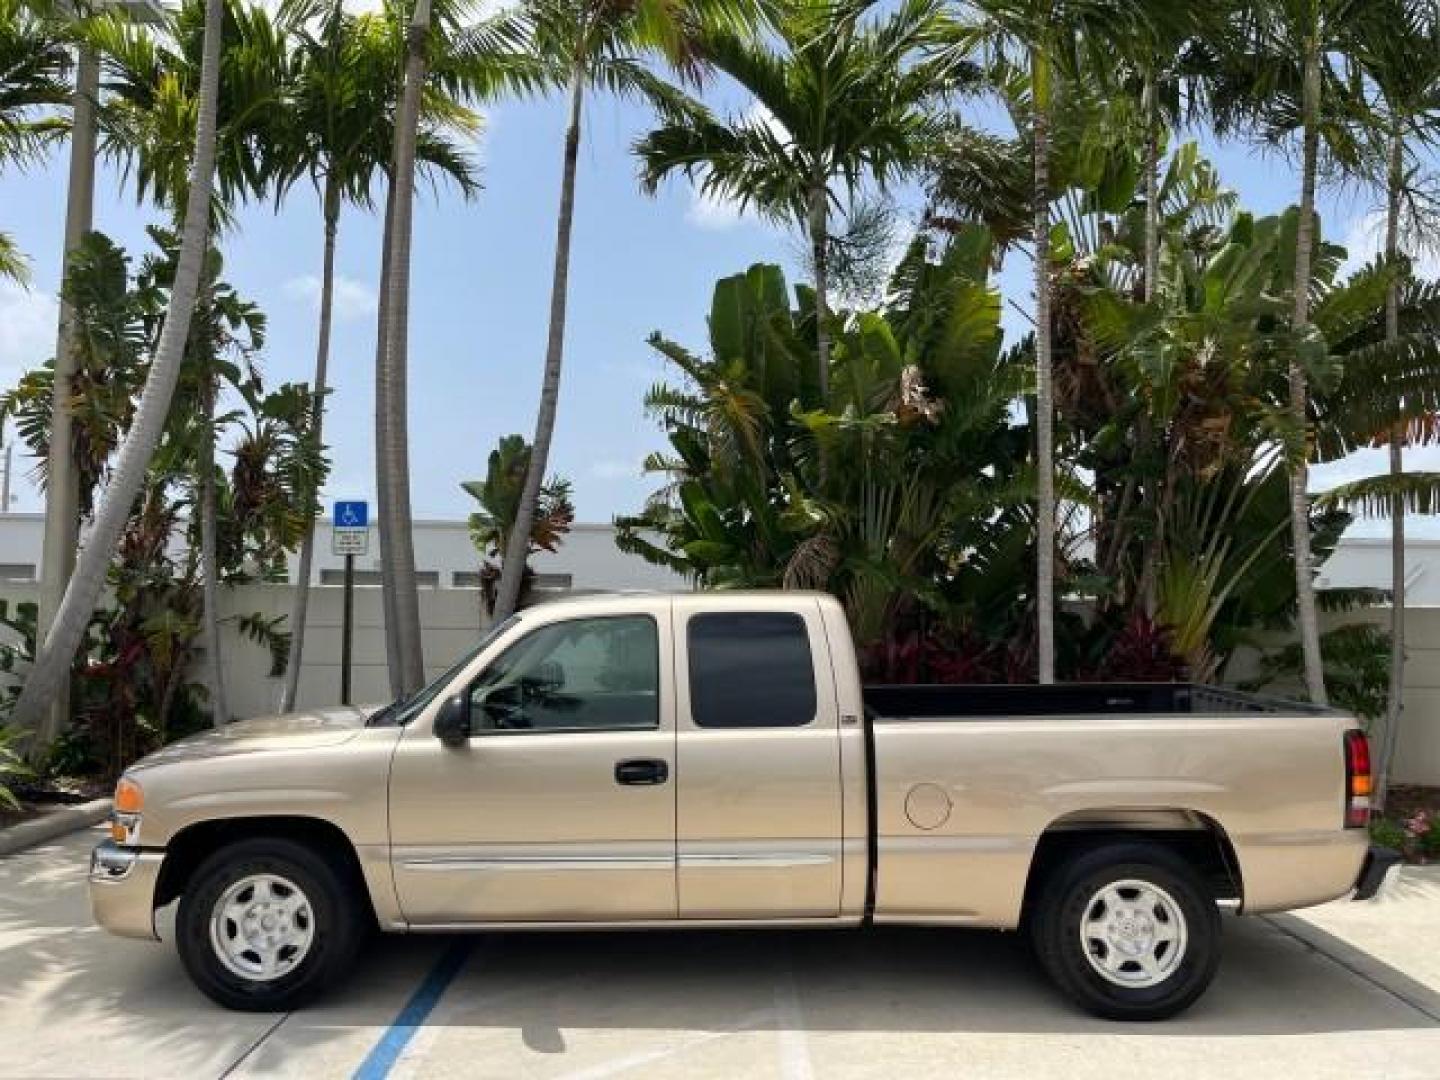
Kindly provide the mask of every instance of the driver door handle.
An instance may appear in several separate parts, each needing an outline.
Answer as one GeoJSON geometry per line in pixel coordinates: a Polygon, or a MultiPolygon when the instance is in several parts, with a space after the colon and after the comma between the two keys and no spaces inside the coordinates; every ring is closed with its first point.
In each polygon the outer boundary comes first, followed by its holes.
{"type": "Polygon", "coordinates": [[[665,783],[668,779],[669,771],[668,763],[660,759],[627,759],[616,763],[614,773],[616,783],[623,785],[657,785],[665,783]]]}

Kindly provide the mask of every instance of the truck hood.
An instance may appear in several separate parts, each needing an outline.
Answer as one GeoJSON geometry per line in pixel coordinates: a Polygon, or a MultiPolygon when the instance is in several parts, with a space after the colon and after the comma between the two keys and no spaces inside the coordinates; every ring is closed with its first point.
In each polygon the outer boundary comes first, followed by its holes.
{"type": "Polygon", "coordinates": [[[231,723],[223,728],[206,731],[189,736],[148,755],[132,767],[132,771],[165,764],[268,750],[292,750],[333,746],[349,741],[362,729],[377,706],[338,706],[283,715],[263,717],[231,723]]]}

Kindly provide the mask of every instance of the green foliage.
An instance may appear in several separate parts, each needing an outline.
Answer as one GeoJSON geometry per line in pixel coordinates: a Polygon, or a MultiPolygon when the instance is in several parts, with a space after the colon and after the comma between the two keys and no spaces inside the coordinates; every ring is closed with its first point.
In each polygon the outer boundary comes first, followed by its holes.
{"type": "Polygon", "coordinates": [[[647,469],[669,479],[642,514],[617,520],[621,548],[689,575],[706,587],[782,586],[828,589],[841,597],[861,644],[869,646],[921,607],[962,618],[976,600],[970,589],[976,564],[1027,531],[1022,434],[1013,424],[1009,406],[1028,385],[1025,368],[999,349],[999,298],[987,281],[991,241],[983,230],[972,230],[933,254],[926,239],[917,239],[896,274],[883,310],[837,314],[829,399],[821,401],[814,374],[813,307],[808,290],[798,290],[792,307],[780,268],[761,265],[717,283],[711,310],[709,355],[702,357],[656,334],[650,343],[685,376],[684,386],[657,385],[645,401],[671,442],[671,452],[648,460],[647,469]]]}
{"type": "Polygon", "coordinates": [[[1407,837],[1405,830],[1397,823],[1387,818],[1381,818],[1373,821],[1370,827],[1370,837],[1372,842],[1384,847],[1399,851],[1403,851],[1406,845],[1407,837]]]}
{"type": "Polygon", "coordinates": [[[22,735],[12,729],[0,727],[0,808],[18,810],[20,805],[9,784],[14,781],[27,778],[33,775],[17,747],[22,735]]]}
{"type": "Polygon", "coordinates": [[[269,678],[278,678],[285,673],[290,647],[291,633],[283,627],[285,616],[266,618],[263,613],[255,612],[236,617],[236,625],[242,636],[269,649],[271,666],[268,674],[269,678]]]}
{"type": "MultiPolygon", "coordinates": [[[[75,727],[54,752],[53,766],[115,774],[136,756],[195,726],[205,707],[205,690],[190,680],[202,615],[197,498],[214,445],[230,453],[232,465],[211,468],[217,501],[217,567],[220,581],[282,580],[288,552],[299,545],[329,466],[315,432],[315,397],[301,384],[266,389],[256,363],[266,330],[263,314],[223,279],[223,259],[213,250],[208,254],[172,408],[142,491],[123,533],[108,577],[113,606],[96,612],[78,654],[72,679],[75,727]],[[226,409],[215,410],[221,385],[226,388],[226,409]]],[[[134,270],[127,254],[100,233],[89,234],[65,288],[77,315],[80,366],[71,403],[82,512],[89,514],[132,418],[161,329],[179,249],[173,233],[151,229],[156,248],[134,270]]],[[[19,387],[0,400],[0,413],[13,417],[21,439],[42,461],[49,434],[51,369],[26,374],[19,387]]],[[[289,640],[281,620],[252,615],[236,618],[240,634],[269,650],[273,672],[283,671],[289,640]]],[[[34,609],[20,611],[11,625],[21,644],[0,646],[0,672],[26,668],[34,656],[34,609]]]]}
{"type": "MultiPolygon", "coordinates": [[[[495,561],[501,558],[517,516],[532,449],[521,435],[503,436],[489,455],[486,476],[483,481],[465,481],[459,486],[479,503],[480,509],[469,516],[470,537],[482,557],[481,582],[488,610],[493,604],[499,569],[495,561]]],[[[527,556],[542,551],[555,552],[571,529],[574,518],[570,481],[560,477],[552,477],[542,485],[532,524],[527,556]]],[[[527,564],[525,571],[527,579],[531,574],[527,564]]]]}
{"type": "MultiPolygon", "coordinates": [[[[471,538],[482,555],[491,558],[500,557],[515,521],[531,453],[530,445],[519,434],[501,437],[496,448],[489,454],[486,478],[482,481],[463,481],[460,486],[480,504],[481,509],[471,514],[469,521],[471,538]]],[[[574,516],[570,481],[554,476],[543,485],[530,538],[530,554],[541,551],[554,552],[570,530],[574,516]]]]}
{"type": "Polygon", "coordinates": [[[1429,862],[1440,858],[1440,813],[1421,809],[1402,819],[1382,818],[1373,821],[1370,828],[1372,842],[1399,852],[1407,859],[1414,862],[1429,862]]]}
{"type": "Polygon", "coordinates": [[[927,46],[938,43],[940,4],[926,0],[908,3],[882,19],[864,18],[866,5],[835,4],[829,0],[806,0],[783,5],[770,34],[756,36],[720,27],[699,35],[698,47],[705,59],[749,91],[758,107],[744,114],[719,119],[697,101],[686,102],[682,111],[637,144],[644,187],[653,191],[671,173],[683,173],[697,182],[705,193],[732,199],[778,221],[804,230],[815,212],[817,193],[822,205],[854,196],[868,178],[883,185],[914,167],[937,132],[938,111],[925,108],[940,78],[957,76],[963,69],[938,67],[932,62],[909,63],[927,46]]]}

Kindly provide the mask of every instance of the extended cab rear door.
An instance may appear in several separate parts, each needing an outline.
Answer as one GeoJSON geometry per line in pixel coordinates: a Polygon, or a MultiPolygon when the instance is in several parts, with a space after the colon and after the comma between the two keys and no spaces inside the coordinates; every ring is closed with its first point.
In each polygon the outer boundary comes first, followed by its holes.
{"type": "Polygon", "coordinates": [[[708,594],[674,598],[677,703],[677,874],[680,918],[763,919],[828,918],[840,915],[842,879],[842,783],[837,700],[819,602],[811,597],[708,594]]]}

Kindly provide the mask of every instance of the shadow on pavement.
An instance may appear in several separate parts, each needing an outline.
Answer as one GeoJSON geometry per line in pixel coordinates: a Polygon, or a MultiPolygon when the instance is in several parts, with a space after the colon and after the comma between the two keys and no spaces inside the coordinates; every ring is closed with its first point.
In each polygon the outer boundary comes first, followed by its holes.
{"type": "MultiPolygon", "coordinates": [[[[565,1028],[675,1028],[725,1031],[746,1018],[777,1013],[777,996],[792,992],[807,1030],[1020,1033],[1107,1030],[1173,1035],[1244,1036],[1440,1027],[1435,1020],[1275,928],[1256,920],[1226,919],[1226,954],[1212,990],[1183,1017],[1159,1025],[1115,1025],[1081,1014],[1051,988],[1017,935],[981,931],[881,928],[860,932],[747,931],[530,934],[487,937],[475,950],[432,1023],[521,1029],[533,1049],[541,1050],[565,1028]]],[[[1440,996],[1387,968],[1421,1000],[1440,1004],[1440,996]]]]}

